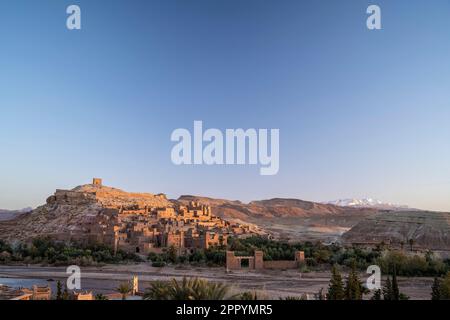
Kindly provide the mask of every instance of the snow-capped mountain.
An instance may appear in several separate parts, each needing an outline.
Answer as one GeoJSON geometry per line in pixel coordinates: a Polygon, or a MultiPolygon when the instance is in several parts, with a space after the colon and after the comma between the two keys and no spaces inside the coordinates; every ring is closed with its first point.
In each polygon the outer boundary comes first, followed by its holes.
{"type": "Polygon", "coordinates": [[[390,203],[386,203],[376,199],[368,198],[362,199],[341,199],[332,201],[324,202],[326,204],[330,204],[338,206],[348,207],[373,208],[381,209],[396,210],[402,210],[410,208],[405,205],[401,205],[390,203]]]}

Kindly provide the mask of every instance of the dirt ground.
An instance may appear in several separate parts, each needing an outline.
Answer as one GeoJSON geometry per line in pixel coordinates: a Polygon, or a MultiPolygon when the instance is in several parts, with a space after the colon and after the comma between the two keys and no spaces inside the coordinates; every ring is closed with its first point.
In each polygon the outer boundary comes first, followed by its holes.
{"type": "MultiPolygon", "coordinates": [[[[144,290],[153,281],[159,280],[182,279],[182,277],[198,277],[213,281],[224,282],[230,285],[234,293],[245,291],[257,291],[259,298],[276,299],[287,296],[299,296],[305,293],[311,297],[322,288],[326,291],[330,277],[330,272],[316,272],[302,273],[297,270],[274,271],[266,270],[257,272],[245,270],[228,272],[223,268],[170,267],[155,268],[145,263],[129,265],[109,265],[101,267],[81,267],[81,284],[83,290],[91,290],[95,293],[113,293],[121,282],[130,280],[133,275],[138,275],[140,290],[144,290]]],[[[63,282],[67,279],[66,268],[62,267],[18,266],[0,266],[0,284],[7,284],[11,286],[26,286],[35,281],[39,284],[48,284],[55,288],[57,279],[63,282]]],[[[415,300],[430,299],[431,287],[433,278],[409,278],[399,277],[399,286],[401,291],[415,300]]],[[[361,274],[361,279],[365,281],[367,274],[361,274]]]]}

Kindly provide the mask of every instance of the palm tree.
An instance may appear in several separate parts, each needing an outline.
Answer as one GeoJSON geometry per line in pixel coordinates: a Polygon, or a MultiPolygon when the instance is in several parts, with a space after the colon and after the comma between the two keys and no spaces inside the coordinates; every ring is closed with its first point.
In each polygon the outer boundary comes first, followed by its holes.
{"type": "MultiPolygon", "coordinates": [[[[248,292],[244,292],[238,295],[239,300],[258,300],[258,294],[255,290],[254,292],[246,291],[248,292]]],[[[279,299],[282,300],[282,298],[279,299]]]]}
{"type": "Polygon", "coordinates": [[[149,300],[169,300],[170,294],[170,284],[166,282],[160,281],[155,281],[155,282],[151,284],[151,287],[146,289],[144,295],[144,299],[149,300]]]}
{"type": "Polygon", "coordinates": [[[116,289],[121,295],[122,293],[122,300],[126,300],[126,296],[130,293],[131,289],[131,287],[129,283],[128,282],[124,282],[119,285],[120,286],[116,289]]]}
{"type": "Polygon", "coordinates": [[[194,285],[194,289],[197,294],[194,294],[195,300],[224,300],[229,290],[229,286],[222,283],[212,283],[205,280],[197,279],[194,285]]]}
{"type": "Polygon", "coordinates": [[[194,291],[195,282],[198,278],[190,279],[189,279],[185,277],[184,276],[182,282],[178,282],[176,279],[172,279],[171,284],[170,291],[170,295],[171,299],[169,300],[197,300],[199,299],[195,299],[193,295],[195,290],[194,291]]]}
{"type": "Polygon", "coordinates": [[[174,278],[169,282],[163,282],[159,281],[152,283],[150,288],[147,288],[143,298],[150,300],[223,300],[226,298],[230,287],[222,283],[213,283],[206,280],[195,278],[191,278],[191,279],[184,277],[182,281],[178,281],[174,278]]]}

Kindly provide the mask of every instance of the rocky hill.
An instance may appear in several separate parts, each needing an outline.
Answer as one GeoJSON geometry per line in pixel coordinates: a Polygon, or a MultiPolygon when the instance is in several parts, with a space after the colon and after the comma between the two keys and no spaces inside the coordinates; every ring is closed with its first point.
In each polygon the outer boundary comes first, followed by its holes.
{"type": "Polygon", "coordinates": [[[356,225],[343,235],[342,240],[347,244],[378,244],[382,242],[389,244],[394,247],[409,246],[410,239],[412,239],[413,248],[450,251],[450,213],[422,211],[399,211],[397,212],[387,212],[368,217],[356,225]]]}
{"type": "Polygon", "coordinates": [[[56,190],[55,194],[49,197],[44,205],[41,206],[29,213],[20,215],[14,219],[0,222],[0,239],[13,240],[23,240],[45,235],[56,235],[68,233],[81,234],[89,227],[91,223],[102,210],[109,208],[132,208],[137,205],[152,207],[169,207],[173,204],[165,198],[164,194],[156,195],[145,193],[129,193],[122,190],[100,185],[89,184],[76,187],[71,190],[56,190]]]}

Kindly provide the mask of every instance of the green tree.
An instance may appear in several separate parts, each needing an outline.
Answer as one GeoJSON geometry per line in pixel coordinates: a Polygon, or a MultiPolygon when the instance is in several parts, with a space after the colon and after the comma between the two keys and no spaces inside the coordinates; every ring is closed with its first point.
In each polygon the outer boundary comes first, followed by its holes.
{"type": "Polygon", "coordinates": [[[441,296],[441,300],[450,300],[450,272],[448,272],[444,279],[442,281],[440,288],[441,296]]]}
{"type": "Polygon", "coordinates": [[[57,284],[56,300],[63,300],[62,285],[60,281],[58,279],[57,284]]]}
{"type": "Polygon", "coordinates": [[[102,294],[98,294],[95,296],[95,300],[108,300],[106,296],[102,294]]]}
{"type": "Polygon", "coordinates": [[[334,265],[332,269],[332,274],[328,290],[327,299],[330,300],[343,300],[345,296],[343,280],[341,275],[336,265],[334,265]]]}
{"type": "Polygon", "coordinates": [[[146,289],[144,295],[144,299],[149,300],[170,300],[171,288],[170,284],[166,282],[160,281],[156,281],[152,283],[150,287],[146,289]]]}
{"type": "Polygon", "coordinates": [[[394,264],[392,275],[392,282],[389,276],[388,277],[384,287],[383,288],[383,296],[384,300],[408,300],[409,298],[408,296],[400,292],[398,285],[397,277],[396,272],[396,268],[394,264]]]}
{"type": "Polygon", "coordinates": [[[361,300],[363,291],[362,284],[359,278],[356,268],[356,263],[357,262],[353,261],[351,271],[348,276],[345,289],[345,299],[348,300],[361,300]]]}
{"type": "Polygon", "coordinates": [[[399,296],[399,300],[408,300],[411,298],[405,294],[400,292],[399,296]]]}
{"type": "Polygon", "coordinates": [[[119,285],[120,286],[116,289],[122,296],[122,300],[126,300],[126,296],[130,293],[131,289],[130,283],[128,282],[124,282],[119,285]]]}
{"type": "Polygon", "coordinates": [[[389,276],[388,276],[384,287],[383,288],[383,299],[386,300],[393,300],[392,287],[392,283],[389,276]]]}
{"type": "Polygon", "coordinates": [[[167,253],[167,257],[170,262],[175,263],[177,262],[177,248],[176,250],[175,246],[171,245],[168,249],[167,253]]]}
{"type": "Polygon", "coordinates": [[[371,298],[371,300],[381,300],[381,297],[382,293],[381,289],[377,289],[379,290],[376,290],[371,298]]]}
{"type": "Polygon", "coordinates": [[[322,263],[326,263],[329,261],[331,253],[326,249],[320,249],[315,252],[314,253],[314,257],[319,264],[322,263]]]}
{"type": "Polygon", "coordinates": [[[393,267],[392,282],[392,300],[400,300],[400,293],[398,285],[396,268],[395,263],[393,267]]]}
{"type": "Polygon", "coordinates": [[[434,280],[432,287],[431,300],[441,300],[441,290],[442,280],[437,277],[435,277],[434,280]]]}

